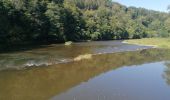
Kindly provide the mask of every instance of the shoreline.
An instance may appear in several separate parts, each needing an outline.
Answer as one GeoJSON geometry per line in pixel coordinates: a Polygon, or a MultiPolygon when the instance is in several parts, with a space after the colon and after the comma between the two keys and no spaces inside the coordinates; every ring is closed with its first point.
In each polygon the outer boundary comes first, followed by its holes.
{"type": "Polygon", "coordinates": [[[123,41],[122,42],[122,43],[127,44],[135,45],[142,46],[146,46],[154,48],[161,48],[156,45],[149,45],[136,43],[130,43],[125,40],[123,41]]]}

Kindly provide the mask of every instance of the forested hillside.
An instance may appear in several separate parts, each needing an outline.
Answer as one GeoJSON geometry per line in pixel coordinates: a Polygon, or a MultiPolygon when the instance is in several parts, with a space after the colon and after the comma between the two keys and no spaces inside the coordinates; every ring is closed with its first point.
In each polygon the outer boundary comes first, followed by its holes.
{"type": "Polygon", "coordinates": [[[166,37],[170,36],[170,15],[166,13],[149,10],[141,8],[129,7],[128,9],[127,7],[114,2],[111,0],[0,0],[0,43],[1,47],[4,46],[24,44],[41,43],[55,43],[69,41],[99,40],[127,39],[135,38],[156,37],[166,37]]]}

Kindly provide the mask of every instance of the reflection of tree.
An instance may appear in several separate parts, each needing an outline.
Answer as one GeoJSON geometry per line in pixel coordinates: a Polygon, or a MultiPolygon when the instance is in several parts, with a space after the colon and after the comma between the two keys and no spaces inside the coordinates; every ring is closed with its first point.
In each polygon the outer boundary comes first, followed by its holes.
{"type": "Polygon", "coordinates": [[[167,9],[170,11],[170,5],[168,5],[167,9]]]}
{"type": "MultiPolygon", "coordinates": [[[[115,70],[113,69],[119,68],[123,66],[139,65],[141,64],[160,61],[163,60],[161,59],[166,60],[170,59],[170,51],[153,49],[154,50],[146,50],[138,51],[108,54],[100,55],[96,55],[91,58],[93,59],[88,60],[84,60],[76,62],[71,62],[63,64],[54,65],[47,67],[45,67],[31,68],[27,70],[15,71],[4,71],[0,72],[0,100],[11,100],[11,98],[14,98],[18,100],[46,100],[53,96],[61,93],[69,89],[82,83],[87,81],[92,78],[110,70],[115,70]]],[[[167,74],[167,76],[169,75],[170,77],[170,74],[167,74]]],[[[81,50],[81,51],[85,50],[86,51],[85,49],[81,50]]],[[[169,69],[168,73],[170,72],[170,70],[169,69]]]]}
{"type": "Polygon", "coordinates": [[[170,85],[170,62],[166,62],[166,64],[165,62],[166,68],[164,72],[163,76],[165,79],[168,85],[170,85]]]}

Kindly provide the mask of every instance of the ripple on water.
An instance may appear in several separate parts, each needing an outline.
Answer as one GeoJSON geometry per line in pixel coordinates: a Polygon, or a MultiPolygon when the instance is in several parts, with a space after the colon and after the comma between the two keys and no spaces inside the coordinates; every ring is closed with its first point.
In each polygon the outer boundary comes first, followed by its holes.
{"type": "Polygon", "coordinates": [[[23,69],[28,67],[47,66],[55,64],[71,62],[72,61],[77,61],[91,59],[91,57],[95,55],[99,55],[103,54],[120,52],[131,51],[140,50],[149,48],[151,47],[146,46],[142,46],[132,45],[121,43],[121,41],[99,41],[101,42],[96,42],[80,43],[76,43],[71,46],[66,46],[59,44],[61,45],[56,45],[48,46],[43,48],[26,51],[21,52],[4,54],[0,54],[0,70],[13,69],[23,69]]]}

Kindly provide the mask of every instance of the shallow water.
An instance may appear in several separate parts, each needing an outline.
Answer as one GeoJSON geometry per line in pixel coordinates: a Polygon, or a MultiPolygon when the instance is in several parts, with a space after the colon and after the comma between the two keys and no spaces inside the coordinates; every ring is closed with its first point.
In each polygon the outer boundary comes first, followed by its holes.
{"type": "MultiPolygon", "coordinates": [[[[63,100],[169,100],[170,98],[170,50],[162,49],[147,49],[135,51],[139,46],[120,44],[120,42],[114,42],[119,44],[117,45],[110,45],[106,48],[119,48],[124,45],[128,46],[126,49],[124,48],[124,52],[119,50],[114,53],[110,53],[98,55],[93,55],[91,59],[87,59],[79,61],[73,61],[65,63],[55,64],[47,66],[42,65],[38,67],[31,67],[26,69],[16,70],[0,70],[0,100],[63,100]],[[134,49],[128,49],[128,47],[133,48],[134,49]]],[[[102,42],[96,43],[100,46],[99,44],[108,44],[112,41],[108,42],[102,42]]],[[[94,49],[90,49],[95,54],[97,54],[94,49]]],[[[88,43],[84,43],[84,45],[89,45],[88,43]]],[[[94,41],[93,46],[96,45],[94,41]]],[[[78,52],[75,56],[79,55],[78,52]]],[[[75,45],[81,45],[80,43],[75,45]]],[[[102,45],[101,48],[105,48],[102,45]]],[[[139,47],[142,48],[147,48],[145,47],[139,47]]],[[[34,50],[30,51],[33,53],[34,50]]],[[[44,51],[47,52],[47,50],[44,51]]]]}
{"type": "Polygon", "coordinates": [[[69,46],[65,46],[64,44],[57,44],[45,46],[42,48],[29,50],[21,52],[17,52],[0,54],[0,70],[13,69],[22,69],[27,67],[36,66],[42,66],[42,65],[46,66],[60,63],[64,63],[72,61],[74,58],[80,55],[89,54],[97,54],[110,53],[117,52],[130,51],[138,49],[149,48],[149,47],[144,46],[130,45],[121,43],[121,41],[101,41],[99,42],[91,42],[73,43],[73,44],[69,46]]]}

